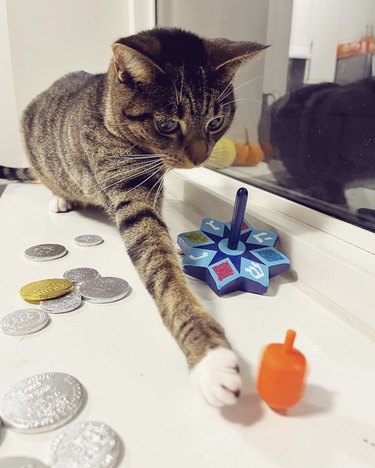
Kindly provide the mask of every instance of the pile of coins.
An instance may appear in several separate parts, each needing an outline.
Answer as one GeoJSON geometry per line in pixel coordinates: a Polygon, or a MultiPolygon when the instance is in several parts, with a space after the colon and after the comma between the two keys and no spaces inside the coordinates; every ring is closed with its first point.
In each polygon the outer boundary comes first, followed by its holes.
{"type": "MultiPolygon", "coordinates": [[[[19,291],[22,298],[29,302],[39,304],[39,308],[28,308],[17,310],[5,316],[0,323],[1,330],[8,335],[18,336],[34,333],[46,327],[50,321],[50,315],[70,312],[81,306],[83,300],[93,303],[100,304],[117,301],[125,297],[130,291],[129,284],[121,278],[113,277],[103,277],[94,268],[74,268],[65,272],[62,278],[45,279],[25,285],[19,291]]],[[[0,428],[2,423],[13,430],[26,433],[35,433],[53,430],[71,421],[83,407],[86,397],[83,387],[75,377],[64,373],[45,373],[26,378],[11,388],[0,400],[0,428]]],[[[51,444],[50,468],[66,468],[70,467],[89,468],[112,468],[116,466],[120,455],[121,442],[115,431],[102,422],[90,421],[74,424],[58,434],[51,444]]],[[[55,260],[69,253],[64,246],[57,244],[41,244],[29,248],[23,253],[28,260],[41,262],[55,260]]],[[[29,457],[10,457],[0,459],[0,468],[19,468],[29,466],[35,468],[47,468],[43,462],[29,457]]],[[[75,238],[74,242],[77,246],[84,247],[97,246],[104,240],[98,235],[83,235],[75,238]]]]}
{"type": "MultiPolygon", "coordinates": [[[[0,401],[0,410],[2,421],[6,426],[19,432],[28,433],[38,433],[53,430],[71,421],[83,407],[85,400],[85,393],[80,382],[71,375],[63,373],[46,373],[27,378],[10,388],[0,401]]],[[[120,453],[121,442],[116,432],[104,423],[95,421],[88,421],[74,424],[57,435],[51,444],[51,468],[66,468],[70,467],[91,468],[112,468],[116,466],[120,453]]],[[[28,466],[38,468],[46,467],[43,463],[37,460],[23,457],[12,457],[0,460],[0,468],[19,468],[28,466]]]]}
{"type": "MultiPolygon", "coordinates": [[[[128,282],[121,278],[113,277],[102,277],[96,269],[83,267],[68,270],[63,274],[63,278],[54,278],[37,281],[24,286],[19,290],[20,294],[26,301],[39,304],[40,309],[33,309],[29,308],[17,310],[5,316],[0,323],[0,327],[5,334],[16,336],[35,333],[48,325],[50,321],[49,314],[57,314],[70,312],[80,307],[83,301],[99,304],[117,301],[123,298],[129,293],[130,289],[128,282]]],[[[28,260],[41,262],[54,260],[66,255],[68,251],[62,244],[40,244],[29,248],[23,253],[28,260]]],[[[98,235],[82,235],[74,238],[74,243],[81,247],[89,247],[101,244],[104,240],[98,235]]]]}

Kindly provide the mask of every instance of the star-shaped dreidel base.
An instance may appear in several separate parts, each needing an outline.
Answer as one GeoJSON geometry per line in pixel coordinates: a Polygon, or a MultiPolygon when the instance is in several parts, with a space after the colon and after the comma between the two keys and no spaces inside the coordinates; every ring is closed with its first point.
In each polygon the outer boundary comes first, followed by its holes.
{"type": "Polygon", "coordinates": [[[223,222],[209,218],[204,218],[201,223],[200,230],[182,233],[177,238],[178,244],[184,254],[183,262],[184,270],[188,275],[205,281],[218,296],[239,290],[260,294],[266,293],[269,283],[269,278],[282,273],[288,269],[290,265],[289,259],[274,247],[278,236],[273,232],[254,229],[243,217],[247,199],[247,189],[240,189],[237,194],[237,198],[232,222],[223,222]]]}

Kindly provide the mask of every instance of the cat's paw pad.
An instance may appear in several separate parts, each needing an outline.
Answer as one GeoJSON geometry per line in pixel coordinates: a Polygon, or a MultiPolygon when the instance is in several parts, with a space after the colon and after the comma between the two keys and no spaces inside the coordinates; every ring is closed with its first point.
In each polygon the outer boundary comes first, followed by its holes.
{"type": "Polygon", "coordinates": [[[73,209],[73,204],[70,202],[61,197],[54,195],[52,199],[50,200],[49,204],[49,208],[51,212],[58,213],[67,212],[73,209]]]}
{"type": "Polygon", "coordinates": [[[242,380],[239,371],[239,365],[237,356],[232,350],[222,347],[218,347],[207,352],[206,356],[191,370],[191,377],[194,385],[201,392],[208,403],[217,407],[234,404],[240,396],[242,385],[242,380]]]}

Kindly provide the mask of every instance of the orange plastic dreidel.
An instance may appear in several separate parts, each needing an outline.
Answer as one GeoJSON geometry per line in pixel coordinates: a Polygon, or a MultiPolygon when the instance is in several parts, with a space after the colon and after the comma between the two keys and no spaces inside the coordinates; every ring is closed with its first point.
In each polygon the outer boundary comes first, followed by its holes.
{"type": "Polygon", "coordinates": [[[257,387],[258,392],[261,397],[271,408],[278,409],[286,409],[294,405],[301,399],[304,389],[304,381],[306,370],[306,360],[303,354],[293,347],[296,334],[295,330],[287,330],[284,343],[272,343],[267,346],[262,356],[258,374],[257,387]]]}

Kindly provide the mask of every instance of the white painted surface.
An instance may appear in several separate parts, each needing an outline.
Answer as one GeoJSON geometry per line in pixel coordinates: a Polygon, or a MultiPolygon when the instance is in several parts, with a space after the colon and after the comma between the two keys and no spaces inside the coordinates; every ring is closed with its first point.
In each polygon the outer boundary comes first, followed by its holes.
{"type": "MultiPolygon", "coordinates": [[[[287,275],[273,279],[267,296],[237,294],[220,299],[200,281],[190,280],[191,286],[201,300],[226,329],[229,338],[240,355],[246,390],[238,405],[220,410],[210,407],[193,391],[182,354],[163,326],[152,301],[143,287],[125,251],[116,228],[86,212],[79,213],[51,214],[47,208],[49,196],[44,187],[11,185],[0,199],[0,217],[7,220],[1,231],[2,255],[1,259],[2,277],[0,284],[1,316],[24,305],[17,291],[22,285],[36,279],[60,275],[69,268],[83,266],[96,267],[102,274],[123,276],[131,285],[134,292],[125,300],[107,305],[86,304],[78,311],[54,317],[50,326],[39,333],[21,339],[0,335],[0,394],[4,393],[9,386],[26,376],[45,371],[64,371],[76,376],[84,385],[88,394],[87,404],[77,420],[101,419],[118,431],[126,446],[121,468],[157,467],[170,468],[220,468],[226,466],[240,468],[369,468],[374,466],[375,420],[373,396],[375,391],[374,343],[359,332],[357,328],[338,316],[333,305],[302,282],[287,275]],[[273,412],[256,396],[254,382],[260,351],[267,343],[282,340],[285,330],[291,326],[297,330],[296,346],[306,355],[309,365],[308,384],[304,400],[285,416],[273,412]],[[23,258],[23,250],[33,243],[61,242],[69,248],[68,256],[48,263],[30,263],[23,258]],[[75,247],[71,242],[76,235],[89,232],[101,235],[106,241],[100,246],[86,249],[75,247]]],[[[23,455],[36,456],[48,463],[49,444],[58,431],[33,435],[21,434],[2,428],[0,456],[23,455]]],[[[180,232],[196,229],[203,215],[210,215],[210,194],[199,203],[200,211],[176,198],[167,198],[165,214],[173,238],[180,232]]]]}
{"type": "Polygon", "coordinates": [[[0,0],[0,130],[1,139],[0,162],[5,165],[16,163],[22,166],[27,165],[23,150],[19,136],[19,126],[16,104],[16,100],[11,60],[6,5],[6,0],[0,0]]]}
{"type": "Polygon", "coordinates": [[[153,27],[155,23],[153,0],[103,0],[66,0],[62,2],[46,0],[34,0],[30,2],[22,0],[0,0],[0,117],[1,139],[0,164],[18,167],[29,165],[22,146],[19,129],[19,120],[24,109],[33,98],[66,73],[82,69],[89,72],[98,73],[106,71],[111,57],[111,44],[118,39],[139,30],[153,27]]]}
{"type": "Polygon", "coordinates": [[[25,107],[36,95],[43,91],[64,74],[82,69],[92,73],[106,72],[111,56],[111,44],[120,37],[127,36],[129,31],[128,0],[79,0],[66,0],[62,2],[46,0],[34,0],[30,2],[22,0],[0,0],[0,94],[1,98],[0,115],[1,141],[0,164],[15,166],[28,166],[22,148],[18,128],[18,122],[25,107]]]}
{"type": "Polygon", "coordinates": [[[375,2],[372,0],[357,0],[354,2],[351,0],[341,0],[340,23],[339,42],[345,42],[354,41],[365,35],[366,31],[366,25],[372,25],[375,29],[375,2]]]}
{"type": "Polygon", "coordinates": [[[111,55],[111,44],[120,37],[126,36],[128,32],[127,25],[127,3],[122,0],[112,0],[103,2],[102,0],[66,0],[62,2],[46,0],[35,0],[28,2],[21,0],[7,0],[9,34],[18,111],[19,115],[34,96],[45,89],[64,74],[79,70],[83,70],[93,73],[101,73],[107,70],[111,55]]]}
{"type": "Polygon", "coordinates": [[[311,54],[311,43],[312,39],[311,20],[312,5],[314,0],[293,0],[293,6],[290,41],[289,56],[291,58],[310,58],[311,54]]]}
{"type": "Polygon", "coordinates": [[[289,48],[292,18],[293,1],[289,0],[281,2],[278,0],[269,0],[267,28],[267,36],[266,43],[270,46],[265,55],[265,63],[263,85],[263,93],[271,93],[277,98],[283,96],[287,90],[288,68],[288,52],[289,48]]]}
{"type": "Polygon", "coordinates": [[[133,0],[128,0],[129,3],[133,1],[134,5],[134,32],[140,32],[140,31],[154,28],[156,24],[155,11],[155,0],[133,0]]]}

